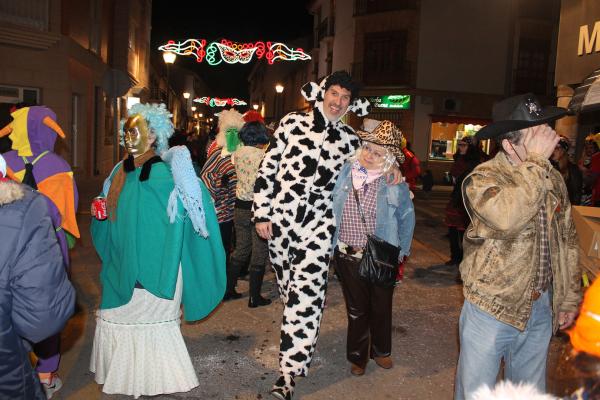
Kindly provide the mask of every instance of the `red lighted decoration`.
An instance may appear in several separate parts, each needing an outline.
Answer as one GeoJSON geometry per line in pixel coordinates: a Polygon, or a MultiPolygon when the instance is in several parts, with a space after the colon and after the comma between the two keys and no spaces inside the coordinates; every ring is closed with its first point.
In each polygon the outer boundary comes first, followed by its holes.
{"type": "Polygon", "coordinates": [[[200,97],[202,98],[197,98],[192,101],[194,102],[208,105],[211,107],[218,107],[233,106],[248,105],[245,101],[235,98],[222,98],[200,97]]]}
{"type": "Polygon", "coordinates": [[[170,52],[178,55],[195,57],[197,62],[201,62],[205,60],[210,65],[218,65],[224,61],[229,64],[233,64],[237,63],[246,64],[251,61],[254,55],[258,59],[265,58],[270,65],[277,61],[288,61],[309,60],[312,58],[300,48],[291,48],[280,42],[261,41],[248,43],[238,43],[223,39],[219,42],[211,42],[207,45],[206,39],[188,39],[182,42],[168,41],[166,45],[161,45],[158,49],[164,52],[170,52]]]}

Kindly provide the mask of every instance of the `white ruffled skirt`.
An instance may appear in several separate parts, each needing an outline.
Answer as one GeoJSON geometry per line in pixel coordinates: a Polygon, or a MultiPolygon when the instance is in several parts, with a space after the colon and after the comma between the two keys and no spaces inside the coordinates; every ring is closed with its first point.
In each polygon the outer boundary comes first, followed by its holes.
{"type": "Polygon", "coordinates": [[[90,365],[90,369],[95,375],[96,382],[103,385],[103,392],[109,394],[120,394],[131,395],[136,398],[142,395],[149,396],[180,392],[186,392],[199,385],[198,380],[180,330],[182,283],[180,270],[173,300],[161,299],[142,289],[135,289],[131,301],[127,304],[118,308],[99,310],[97,314],[97,322],[90,365]]]}

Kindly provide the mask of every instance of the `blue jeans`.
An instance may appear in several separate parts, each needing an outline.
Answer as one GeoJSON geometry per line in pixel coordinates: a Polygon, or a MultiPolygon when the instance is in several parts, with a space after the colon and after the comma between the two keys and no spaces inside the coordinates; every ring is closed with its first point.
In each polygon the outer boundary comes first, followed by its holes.
{"type": "Polygon", "coordinates": [[[533,304],[530,317],[523,332],[512,326],[498,320],[471,303],[465,300],[459,322],[460,352],[455,385],[455,400],[470,399],[476,390],[485,383],[491,388],[495,386],[501,359],[505,361],[504,378],[513,382],[527,382],[534,385],[541,391],[545,392],[546,376],[546,364],[548,348],[552,333],[552,314],[549,291],[545,291],[533,304]]]}

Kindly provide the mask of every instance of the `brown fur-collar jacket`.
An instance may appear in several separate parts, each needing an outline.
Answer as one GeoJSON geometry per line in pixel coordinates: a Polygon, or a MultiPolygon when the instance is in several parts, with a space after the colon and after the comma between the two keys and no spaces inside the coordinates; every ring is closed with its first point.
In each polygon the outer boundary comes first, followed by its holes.
{"type": "Polygon", "coordinates": [[[549,161],[536,154],[530,154],[522,164],[513,167],[505,153],[501,152],[493,159],[480,165],[464,179],[462,188],[465,205],[472,222],[464,235],[464,257],[460,267],[464,288],[464,296],[470,302],[496,318],[521,330],[525,328],[531,312],[533,286],[540,259],[540,229],[538,215],[542,201],[546,204],[549,246],[551,255],[553,283],[553,329],[557,329],[557,316],[559,311],[576,311],[581,298],[580,280],[581,272],[578,263],[578,240],[571,214],[571,208],[566,187],[560,173],[553,168],[549,161]]]}
{"type": "Polygon", "coordinates": [[[19,184],[12,181],[9,180],[5,181],[0,181],[0,206],[14,202],[23,198],[24,196],[24,192],[23,187],[19,184]]]}

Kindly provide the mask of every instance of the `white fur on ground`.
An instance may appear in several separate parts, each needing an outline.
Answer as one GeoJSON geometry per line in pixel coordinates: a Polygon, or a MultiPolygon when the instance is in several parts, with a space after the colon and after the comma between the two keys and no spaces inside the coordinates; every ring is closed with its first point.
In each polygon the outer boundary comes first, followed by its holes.
{"type": "Polygon", "coordinates": [[[558,400],[554,396],[542,393],[534,386],[530,384],[516,384],[509,381],[502,381],[497,384],[494,389],[490,389],[487,385],[480,387],[474,394],[471,400],[558,400]]]}

